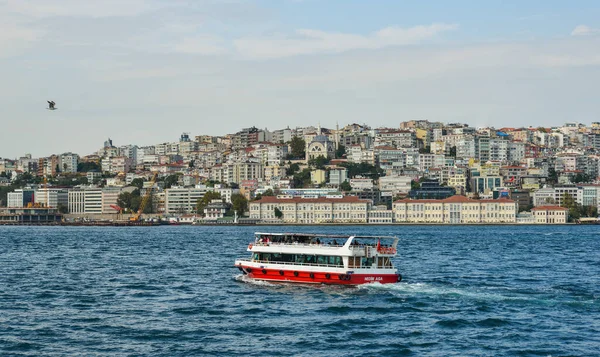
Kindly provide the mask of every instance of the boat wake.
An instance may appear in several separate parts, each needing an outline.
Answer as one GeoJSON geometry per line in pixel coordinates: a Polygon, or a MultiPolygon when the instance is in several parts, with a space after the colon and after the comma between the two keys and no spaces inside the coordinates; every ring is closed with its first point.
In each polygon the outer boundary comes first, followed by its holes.
{"type": "Polygon", "coordinates": [[[400,282],[393,284],[383,284],[375,283],[358,286],[358,289],[365,289],[366,291],[379,292],[385,291],[388,292],[400,293],[403,295],[426,295],[450,298],[463,298],[484,301],[533,301],[540,300],[533,297],[527,296],[519,296],[518,293],[506,294],[495,291],[486,291],[470,289],[463,289],[454,287],[436,286],[425,283],[408,283],[400,282]]]}
{"type": "Polygon", "coordinates": [[[244,274],[240,274],[233,277],[234,280],[239,282],[246,283],[259,286],[276,286],[276,284],[266,281],[253,279],[244,274]]]}

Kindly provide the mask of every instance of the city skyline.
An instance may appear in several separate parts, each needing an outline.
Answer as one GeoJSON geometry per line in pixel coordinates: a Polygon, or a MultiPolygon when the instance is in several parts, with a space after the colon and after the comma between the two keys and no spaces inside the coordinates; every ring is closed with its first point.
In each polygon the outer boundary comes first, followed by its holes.
{"type": "Polygon", "coordinates": [[[400,122],[415,119],[446,122],[465,122],[475,126],[557,126],[567,122],[591,123],[600,119],[600,110],[593,95],[600,75],[599,5],[591,1],[579,1],[577,7],[556,1],[495,5],[469,2],[404,4],[391,1],[364,2],[354,1],[197,1],[193,5],[168,1],[107,1],[92,4],[69,0],[22,2],[13,0],[0,3],[0,60],[2,64],[3,132],[0,156],[14,158],[29,153],[39,156],[70,151],[88,155],[109,136],[117,143],[147,145],[176,139],[183,131],[195,134],[223,135],[250,126],[274,129],[320,123],[325,127],[335,127],[335,123],[365,123],[373,127],[398,127],[400,122]],[[56,100],[57,111],[46,111],[46,100],[56,100]]]}

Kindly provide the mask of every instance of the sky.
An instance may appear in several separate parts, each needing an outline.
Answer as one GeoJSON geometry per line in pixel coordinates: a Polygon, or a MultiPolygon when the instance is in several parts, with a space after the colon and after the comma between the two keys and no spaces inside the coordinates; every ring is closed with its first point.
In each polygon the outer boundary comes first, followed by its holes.
{"type": "Polygon", "coordinates": [[[73,151],[83,156],[95,152],[109,136],[115,145],[135,144],[140,146],[176,141],[182,133],[222,135],[252,126],[274,129],[321,124],[324,128],[356,123],[397,128],[402,121],[417,119],[446,122],[465,122],[475,126],[552,126],[570,122],[589,123],[600,120],[599,90],[600,76],[600,1],[519,1],[271,0],[0,0],[0,157],[16,158],[30,152],[34,157],[73,151]],[[55,100],[58,111],[47,111],[47,100],[55,100]]]}

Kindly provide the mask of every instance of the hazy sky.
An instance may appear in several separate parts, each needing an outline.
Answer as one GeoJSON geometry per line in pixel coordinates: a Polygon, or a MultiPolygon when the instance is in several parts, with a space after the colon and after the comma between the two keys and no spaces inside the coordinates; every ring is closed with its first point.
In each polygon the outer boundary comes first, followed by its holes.
{"type": "Polygon", "coordinates": [[[108,136],[116,145],[131,144],[145,145],[177,140],[182,132],[219,135],[250,126],[273,129],[320,124],[326,128],[355,122],[396,128],[402,120],[423,119],[446,122],[463,121],[476,126],[492,125],[499,126],[558,125],[570,120],[585,123],[600,121],[600,1],[504,1],[250,0],[0,0],[0,157],[14,158],[29,152],[38,157],[72,150],[84,156],[100,148],[108,136]],[[48,111],[46,100],[55,100],[58,111],[48,111]]]}

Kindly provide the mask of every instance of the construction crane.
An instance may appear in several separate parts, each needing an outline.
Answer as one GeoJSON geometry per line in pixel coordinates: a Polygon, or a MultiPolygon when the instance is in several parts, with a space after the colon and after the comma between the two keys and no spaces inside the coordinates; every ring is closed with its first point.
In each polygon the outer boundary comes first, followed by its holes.
{"type": "Polygon", "coordinates": [[[159,172],[155,172],[150,182],[150,184],[146,191],[146,192],[140,204],[138,211],[131,217],[130,218],[130,222],[138,222],[152,194],[153,187],[155,183],[158,173],[159,172]]]}

